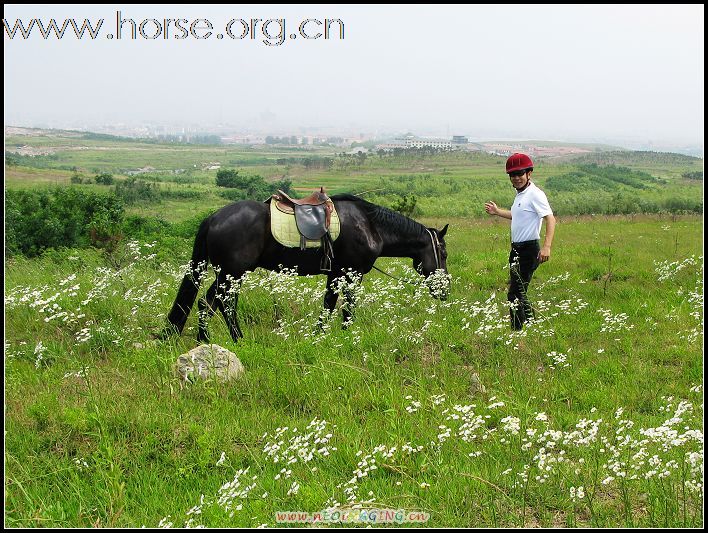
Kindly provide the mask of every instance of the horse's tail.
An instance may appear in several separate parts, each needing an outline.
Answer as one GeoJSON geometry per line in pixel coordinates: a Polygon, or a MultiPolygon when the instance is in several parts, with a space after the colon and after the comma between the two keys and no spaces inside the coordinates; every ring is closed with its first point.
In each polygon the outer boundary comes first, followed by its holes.
{"type": "Polygon", "coordinates": [[[208,262],[208,254],[206,237],[208,232],[210,216],[201,223],[195,239],[189,270],[183,279],[180,286],[174,303],[168,316],[168,321],[171,326],[176,332],[181,333],[185,325],[197,295],[202,275],[205,273],[208,262]]]}

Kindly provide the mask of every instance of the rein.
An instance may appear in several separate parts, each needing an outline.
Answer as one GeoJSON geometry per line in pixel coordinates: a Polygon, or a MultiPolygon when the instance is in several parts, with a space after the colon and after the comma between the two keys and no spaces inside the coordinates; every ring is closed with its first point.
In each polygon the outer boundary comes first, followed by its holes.
{"type": "MultiPolygon", "coordinates": [[[[436,272],[440,267],[440,262],[439,253],[440,243],[438,238],[436,234],[434,235],[428,228],[424,228],[430,237],[435,259],[436,265],[436,272]]],[[[411,285],[416,286],[416,284],[404,279],[396,277],[373,265],[372,268],[395,280],[410,284],[411,285]]]]}
{"type": "Polygon", "coordinates": [[[374,265],[373,264],[372,268],[391,278],[401,282],[406,283],[413,286],[417,286],[417,285],[409,281],[392,275],[388,273],[374,265]]]}
{"type": "MultiPolygon", "coordinates": [[[[436,264],[436,272],[440,267],[441,260],[440,253],[440,242],[436,234],[433,234],[428,228],[424,228],[430,237],[436,264]]],[[[372,268],[393,279],[415,286],[417,285],[407,280],[396,277],[373,265],[372,268]]],[[[353,195],[359,197],[367,193],[379,191],[384,189],[380,188],[361,192],[353,195]]]]}

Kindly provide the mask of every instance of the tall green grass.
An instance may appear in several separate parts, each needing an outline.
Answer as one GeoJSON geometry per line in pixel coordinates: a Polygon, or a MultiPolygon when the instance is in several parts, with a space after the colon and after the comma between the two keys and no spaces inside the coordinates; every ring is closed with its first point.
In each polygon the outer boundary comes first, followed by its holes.
{"type": "MultiPolygon", "coordinates": [[[[246,377],[235,383],[180,383],[171,368],[178,355],[196,346],[196,311],[182,336],[156,341],[192,248],[190,238],[126,243],[109,254],[91,249],[50,251],[37,259],[12,258],[6,265],[6,435],[6,524],[13,527],[111,527],[172,525],[241,526],[276,525],[277,511],[391,509],[429,513],[428,526],[508,527],[513,526],[702,527],[702,384],[703,270],[701,221],[698,217],[590,216],[559,219],[551,260],[537,270],[529,290],[540,320],[520,334],[509,331],[506,292],[509,223],[495,219],[439,217],[425,222],[439,226],[450,222],[447,243],[452,292],[448,302],[433,300],[425,289],[400,283],[375,272],[365,278],[354,325],[343,332],[340,315],[329,321],[323,334],[316,329],[324,288],[323,277],[301,278],[257,272],[247,278],[238,306],[245,338],[234,346],[220,317],[211,320],[212,341],[234,350],[247,368],[246,377]]],[[[415,277],[407,261],[382,259],[377,264],[396,275],[415,277]]]]}

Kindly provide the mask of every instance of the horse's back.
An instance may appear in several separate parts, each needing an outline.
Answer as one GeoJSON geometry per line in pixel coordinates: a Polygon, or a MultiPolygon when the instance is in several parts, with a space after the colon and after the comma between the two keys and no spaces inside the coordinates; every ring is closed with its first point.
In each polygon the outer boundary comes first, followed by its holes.
{"type": "MultiPolygon", "coordinates": [[[[245,200],[222,207],[210,217],[207,241],[210,263],[219,266],[232,275],[239,276],[246,271],[251,271],[258,267],[274,270],[280,267],[297,267],[300,274],[321,274],[318,252],[314,249],[302,251],[297,248],[286,248],[275,240],[270,230],[270,209],[268,203],[245,200]]],[[[338,198],[333,198],[340,221],[340,235],[333,244],[333,266],[344,269],[351,268],[367,273],[381,252],[381,240],[366,214],[354,197],[338,198]]]]}

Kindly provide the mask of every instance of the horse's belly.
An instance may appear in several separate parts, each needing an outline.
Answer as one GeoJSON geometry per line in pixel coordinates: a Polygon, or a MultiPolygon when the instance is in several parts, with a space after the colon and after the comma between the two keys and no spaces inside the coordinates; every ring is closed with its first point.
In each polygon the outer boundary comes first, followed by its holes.
{"type": "Polygon", "coordinates": [[[321,249],[309,249],[302,251],[298,248],[287,248],[281,246],[278,252],[271,254],[265,254],[270,257],[264,257],[260,265],[258,265],[270,270],[282,270],[283,268],[296,270],[298,275],[310,275],[323,274],[320,267],[322,258],[322,253],[321,249]]]}

